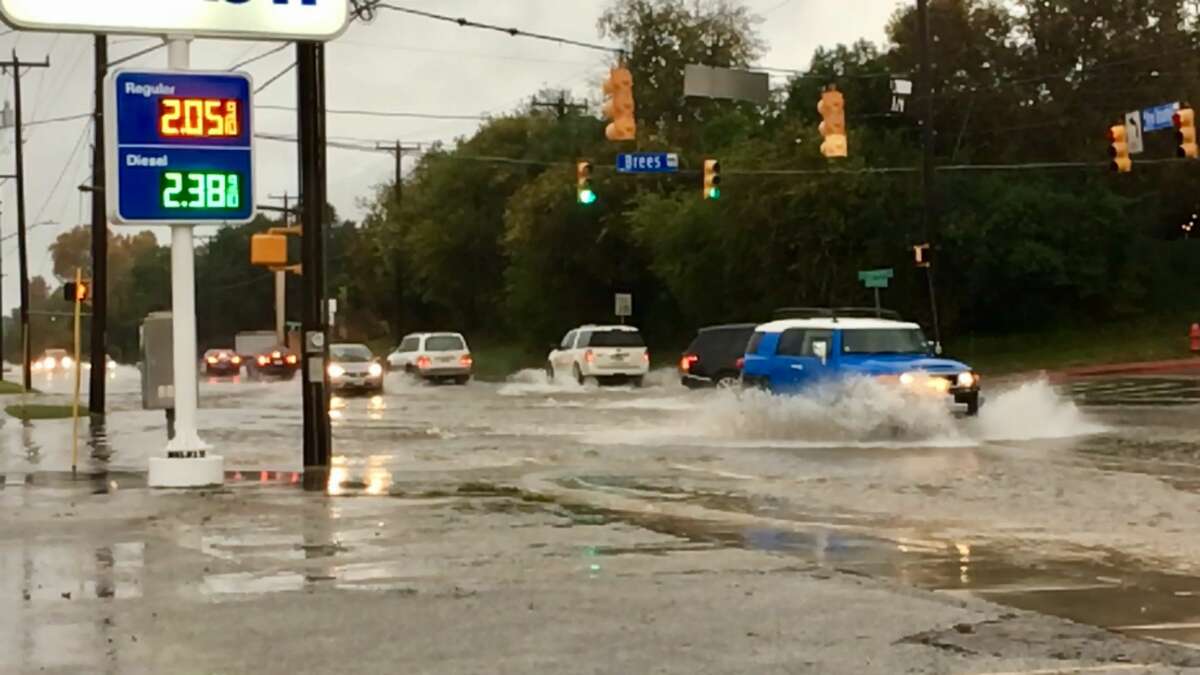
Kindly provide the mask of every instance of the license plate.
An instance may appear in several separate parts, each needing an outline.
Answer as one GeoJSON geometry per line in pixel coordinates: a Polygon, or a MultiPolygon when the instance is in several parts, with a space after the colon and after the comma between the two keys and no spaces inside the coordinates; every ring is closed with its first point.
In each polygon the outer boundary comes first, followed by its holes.
{"type": "Polygon", "coordinates": [[[440,357],[436,360],[440,363],[449,363],[454,361],[454,357],[450,356],[446,356],[448,357],[440,357]]]}
{"type": "Polygon", "coordinates": [[[612,358],[616,360],[618,360],[622,361],[628,358],[628,355],[624,354],[615,354],[612,358]]]}

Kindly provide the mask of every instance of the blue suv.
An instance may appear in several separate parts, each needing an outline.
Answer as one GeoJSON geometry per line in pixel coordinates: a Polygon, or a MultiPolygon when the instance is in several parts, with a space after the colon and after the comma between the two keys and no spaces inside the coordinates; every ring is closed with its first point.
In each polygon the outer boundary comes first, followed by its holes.
{"type": "Polygon", "coordinates": [[[977,415],[981,404],[980,376],[964,363],[936,356],[936,348],[926,339],[918,324],[902,321],[897,314],[870,310],[870,318],[864,317],[864,310],[822,310],[781,310],[782,315],[800,317],[780,319],[757,327],[747,347],[743,371],[743,383],[783,394],[794,393],[818,382],[855,376],[884,379],[923,394],[942,396],[966,407],[967,415],[977,415]]]}

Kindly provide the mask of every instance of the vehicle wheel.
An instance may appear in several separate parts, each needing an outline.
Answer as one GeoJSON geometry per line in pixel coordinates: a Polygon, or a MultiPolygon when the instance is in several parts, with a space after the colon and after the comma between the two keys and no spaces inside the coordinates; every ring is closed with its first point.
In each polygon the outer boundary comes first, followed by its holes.
{"type": "Polygon", "coordinates": [[[581,386],[585,384],[585,378],[578,364],[573,365],[573,374],[576,381],[581,386]]]}
{"type": "Polygon", "coordinates": [[[545,369],[548,380],[552,382],[555,378],[555,371],[553,363],[547,362],[545,366],[545,369]]]}
{"type": "Polygon", "coordinates": [[[459,376],[454,379],[455,384],[459,386],[464,386],[468,384],[471,378],[470,376],[459,376]]]}
{"type": "Polygon", "coordinates": [[[715,385],[717,389],[736,389],[741,385],[740,377],[728,374],[724,374],[717,378],[715,385]]]}
{"type": "Polygon", "coordinates": [[[644,385],[644,376],[639,376],[631,379],[631,385],[635,388],[642,388],[644,385]]]}

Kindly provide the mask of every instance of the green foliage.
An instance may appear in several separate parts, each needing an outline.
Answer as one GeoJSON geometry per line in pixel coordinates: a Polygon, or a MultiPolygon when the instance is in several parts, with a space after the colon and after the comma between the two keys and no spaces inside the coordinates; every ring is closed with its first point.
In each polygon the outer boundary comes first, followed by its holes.
{"type": "Polygon", "coordinates": [[[73,406],[63,405],[21,404],[15,404],[5,407],[6,413],[10,416],[23,421],[48,420],[68,419],[74,416],[73,406]]]}

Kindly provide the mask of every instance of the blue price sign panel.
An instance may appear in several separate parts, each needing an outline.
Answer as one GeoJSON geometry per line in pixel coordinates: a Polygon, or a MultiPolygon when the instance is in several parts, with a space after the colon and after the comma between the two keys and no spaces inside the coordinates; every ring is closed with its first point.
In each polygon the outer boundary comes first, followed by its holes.
{"type": "Polygon", "coordinates": [[[107,127],[106,134],[110,219],[121,224],[187,224],[219,222],[248,223],[254,216],[254,152],[252,82],[247,74],[120,70],[109,75],[106,90],[107,127]]]}
{"type": "Polygon", "coordinates": [[[671,153],[630,153],[617,155],[617,171],[621,173],[676,173],[679,169],[679,163],[677,154],[671,153]]]}
{"type": "Polygon", "coordinates": [[[1174,102],[1145,109],[1142,112],[1142,128],[1144,132],[1150,132],[1174,128],[1173,117],[1180,107],[1178,102],[1174,102]]]}

